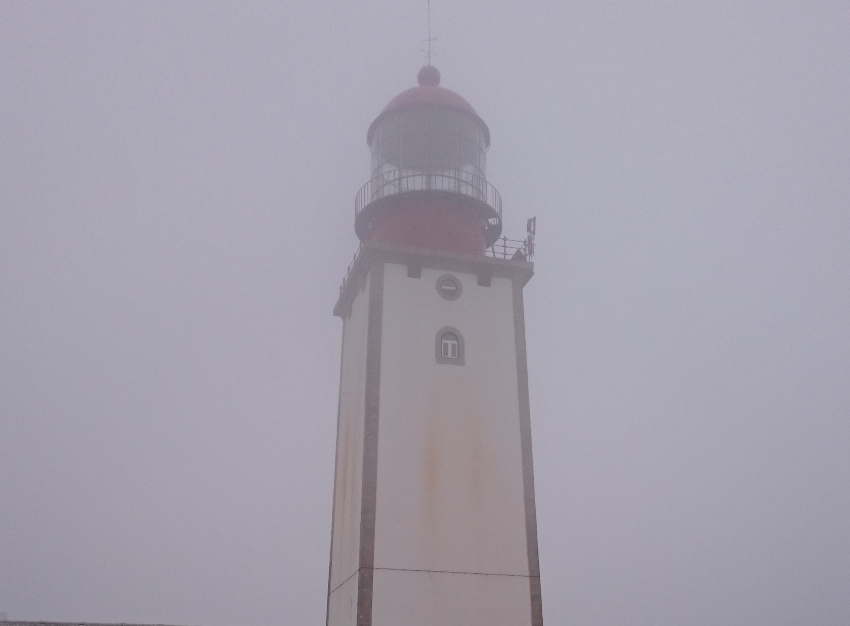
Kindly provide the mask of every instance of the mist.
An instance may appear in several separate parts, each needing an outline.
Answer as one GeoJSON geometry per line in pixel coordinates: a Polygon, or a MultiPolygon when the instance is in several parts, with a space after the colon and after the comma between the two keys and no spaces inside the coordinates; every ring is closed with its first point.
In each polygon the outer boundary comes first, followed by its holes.
{"type": "MultiPolygon", "coordinates": [[[[43,2],[6,0],[0,9],[0,611],[14,619],[233,626],[323,623],[327,590],[341,324],[331,313],[356,245],[354,195],[370,176],[366,128],[393,96],[413,85],[426,57],[426,3],[43,2]]],[[[504,199],[505,236],[521,239],[527,218],[537,216],[536,275],[524,290],[544,620],[550,625],[850,624],[850,4],[843,2],[499,2],[433,0],[431,26],[442,84],[468,99],[492,131],[487,177],[504,199]]]]}

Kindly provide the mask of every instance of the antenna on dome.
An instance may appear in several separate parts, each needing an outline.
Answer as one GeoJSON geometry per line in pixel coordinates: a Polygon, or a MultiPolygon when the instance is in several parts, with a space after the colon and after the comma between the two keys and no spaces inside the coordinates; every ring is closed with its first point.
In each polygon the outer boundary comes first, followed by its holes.
{"type": "Polygon", "coordinates": [[[428,47],[427,52],[427,59],[428,65],[431,65],[432,57],[432,42],[437,40],[431,36],[431,0],[427,0],[427,11],[428,33],[427,43],[428,47]]]}

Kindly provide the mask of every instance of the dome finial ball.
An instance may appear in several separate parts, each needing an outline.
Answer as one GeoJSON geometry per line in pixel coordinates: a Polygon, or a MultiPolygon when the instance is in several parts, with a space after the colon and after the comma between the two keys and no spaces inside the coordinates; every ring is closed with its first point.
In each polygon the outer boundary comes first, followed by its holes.
{"type": "Polygon", "coordinates": [[[440,82],[440,73],[437,68],[431,65],[426,65],[420,69],[417,77],[419,85],[424,86],[438,86],[440,82]]]}

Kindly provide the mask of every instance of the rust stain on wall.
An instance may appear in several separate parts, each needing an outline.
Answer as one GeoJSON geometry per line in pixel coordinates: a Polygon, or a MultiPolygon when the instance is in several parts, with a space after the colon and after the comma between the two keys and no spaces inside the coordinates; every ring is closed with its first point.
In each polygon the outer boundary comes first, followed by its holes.
{"type": "Polygon", "coordinates": [[[454,543],[461,542],[468,547],[473,543],[476,553],[484,553],[493,546],[478,546],[479,528],[487,525],[488,505],[498,498],[498,472],[489,425],[479,400],[482,392],[480,383],[464,369],[441,365],[449,371],[438,371],[429,386],[422,465],[422,517],[424,521],[426,550],[435,554],[452,549],[454,543]]]}
{"type": "Polygon", "coordinates": [[[365,373],[357,366],[356,355],[353,360],[345,362],[341,387],[340,430],[337,443],[338,451],[335,501],[334,540],[334,570],[332,574],[332,582],[337,585],[357,570],[358,562],[359,540],[357,524],[360,509],[359,500],[360,447],[362,436],[363,394],[356,392],[364,387],[365,373]]]}

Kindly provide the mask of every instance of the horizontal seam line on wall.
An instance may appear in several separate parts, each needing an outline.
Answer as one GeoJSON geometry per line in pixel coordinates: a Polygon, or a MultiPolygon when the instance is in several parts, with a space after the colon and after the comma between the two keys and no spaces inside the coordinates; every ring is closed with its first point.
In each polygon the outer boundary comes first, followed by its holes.
{"type": "Polygon", "coordinates": [[[464,572],[460,571],[438,570],[417,569],[399,568],[377,567],[373,570],[393,571],[410,572],[439,573],[490,576],[516,577],[525,578],[530,578],[533,576],[518,574],[489,573],[483,572],[464,572]]]}

